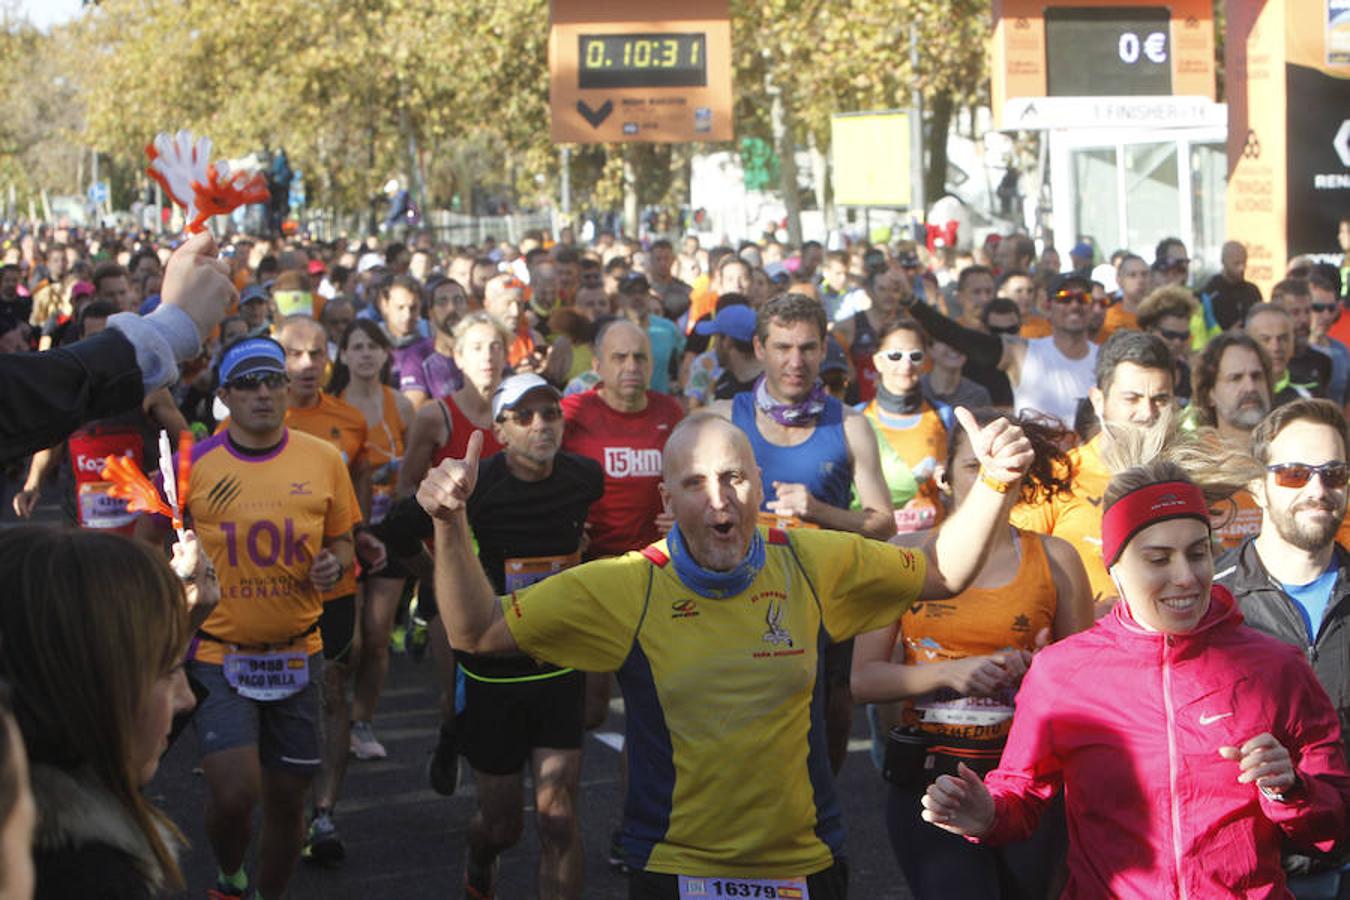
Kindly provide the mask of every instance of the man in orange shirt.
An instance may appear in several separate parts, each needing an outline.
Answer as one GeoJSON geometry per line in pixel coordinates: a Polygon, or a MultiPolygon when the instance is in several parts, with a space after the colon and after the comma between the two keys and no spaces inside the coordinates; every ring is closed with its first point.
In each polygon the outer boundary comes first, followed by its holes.
{"type": "MultiPolygon", "coordinates": [[[[1102,442],[1110,439],[1106,430],[1068,453],[1074,470],[1072,493],[1031,505],[1020,504],[1013,510],[1011,521],[1016,527],[1064,538],[1076,548],[1087,570],[1098,618],[1112,607],[1118,593],[1101,557],[1102,496],[1113,474],[1102,463],[1100,453],[1102,442]]],[[[1117,333],[1102,346],[1096,365],[1096,384],[1088,395],[1097,416],[1104,424],[1121,423],[1150,424],[1174,404],[1171,353],[1158,337],[1129,330],[1117,333]]]]}
{"type": "MultiPolygon", "coordinates": [[[[350,568],[336,584],[323,594],[324,652],[326,663],[322,685],[325,724],[323,765],[314,783],[314,809],[304,850],[304,858],[327,865],[336,864],[345,857],[345,850],[331,817],[346,769],[350,739],[350,708],[345,686],[352,674],[350,655],[356,631],[356,575],[350,568]]],[[[363,412],[321,389],[328,366],[327,336],[322,326],[309,316],[292,316],[281,321],[275,338],[285,351],[285,364],[289,379],[286,424],[292,429],[317,437],[337,449],[351,476],[358,500],[357,521],[363,520],[369,509],[371,490],[370,472],[365,453],[367,425],[363,412]]]]}
{"type": "MultiPolygon", "coordinates": [[[[185,511],[220,577],[221,599],[191,645],[188,672],[210,691],[197,709],[194,724],[201,742],[207,786],[206,828],[220,872],[212,897],[245,896],[250,888],[242,865],[251,840],[253,810],[261,802],[263,823],[258,852],[257,886],[261,896],[282,897],[304,840],[304,795],[321,764],[318,686],[324,667],[323,595],[340,583],[353,564],[353,526],[361,519],[346,467],[330,445],[286,426],[287,382],[284,350],[270,338],[250,338],[234,343],[221,358],[219,397],[231,413],[223,431],[195,446],[185,511]]],[[[151,539],[157,523],[143,518],[138,533],[151,539]]]]}

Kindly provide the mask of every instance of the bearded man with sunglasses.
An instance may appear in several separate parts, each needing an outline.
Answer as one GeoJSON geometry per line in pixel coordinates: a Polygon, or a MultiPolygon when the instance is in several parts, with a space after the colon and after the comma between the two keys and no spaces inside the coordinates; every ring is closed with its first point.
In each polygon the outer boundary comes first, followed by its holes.
{"type": "Polygon", "coordinates": [[[1091,281],[1071,274],[1060,279],[1051,294],[1049,311],[1051,336],[1027,340],[1015,335],[992,335],[966,328],[928,305],[907,300],[908,309],[930,336],[966,354],[976,365],[995,366],[1006,374],[1014,393],[1014,407],[1017,411],[1032,410],[1052,417],[1067,425],[1074,421],[1078,399],[1087,396],[1094,384],[1098,349],[1089,339],[1089,314],[1093,299],[1091,281]]]}
{"type": "MultiPolygon", "coordinates": [[[[1228,588],[1238,602],[1246,624],[1302,649],[1339,714],[1343,742],[1350,738],[1350,554],[1334,540],[1347,507],[1347,423],[1341,410],[1328,400],[1300,399],[1276,408],[1252,431],[1251,453],[1267,472],[1251,489],[1262,514],[1261,531],[1215,562],[1215,584],[1228,588]]],[[[1340,862],[1306,849],[1286,848],[1285,868],[1292,874],[1329,871],[1340,862]]]]}

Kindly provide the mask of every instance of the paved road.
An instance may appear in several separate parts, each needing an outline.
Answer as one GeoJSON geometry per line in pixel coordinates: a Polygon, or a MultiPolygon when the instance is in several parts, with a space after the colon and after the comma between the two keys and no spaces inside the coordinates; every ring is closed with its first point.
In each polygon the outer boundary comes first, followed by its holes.
{"type": "MultiPolygon", "coordinates": [[[[375,724],[377,735],[390,751],[390,759],[378,762],[352,761],[338,822],[349,852],[344,868],[328,871],[302,864],[292,884],[291,897],[299,900],[351,898],[459,898],[467,823],[475,805],[471,780],[453,798],[442,798],[427,787],[424,770],[435,736],[435,696],[430,665],[415,665],[405,657],[394,657],[389,683],[375,724]]],[[[855,717],[854,748],[841,776],[840,788],[849,835],[852,898],[908,898],[887,842],[882,817],[883,784],[866,757],[862,718],[855,717]]],[[[617,753],[603,741],[591,735],[586,743],[580,804],[586,853],[585,898],[626,899],[626,883],[607,869],[603,855],[620,804],[617,753]]],[[[214,881],[215,869],[201,823],[205,786],[202,777],[191,772],[196,762],[195,738],[190,730],[171,751],[150,789],[153,798],[184,831],[193,846],[181,857],[189,883],[188,897],[200,898],[214,881]]],[[[529,824],[523,842],[503,857],[497,896],[502,900],[533,897],[538,846],[529,824]]],[[[602,732],[622,732],[622,710],[615,710],[602,732]]]]}
{"type": "MultiPolygon", "coordinates": [[[[352,761],[337,821],[349,852],[345,867],[331,871],[300,865],[290,895],[297,900],[341,900],[347,898],[459,898],[468,819],[475,808],[470,775],[454,798],[442,798],[428,788],[424,772],[436,734],[436,696],[430,664],[416,665],[405,657],[395,657],[376,724],[377,735],[390,751],[390,759],[378,762],[352,761]]],[[[840,778],[839,789],[849,835],[852,898],[909,898],[890,851],[882,818],[884,785],[866,757],[865,725],[860,714],[855,715],[853,750],[840,778]]],[[[603,857],[621,804],[617,752],[594,734],[587,737],[580,804],[586,859],[584,898],[626,900],[626,882],[610,872],[603,857]]],[[[205,784],[192,770],[197,761],[194,735],[190,729],[170,752],[149,790],[153,799],[184,832],[191,844],[181,858],[190,889],[183,896],[201,899],[215,878],[215,867],[202,826],[205,784]]],[[[529,824],[523,842],[503,857],[499,881],[498,900],[532,898],[539,847],[529,824]]],[[[46,490],[34,520],[57,526],[63,519],[56,490],[46,490]]],[[[16,524],[8,504],[18,485],[0,476],[0,528],[16,524]]],[[[614,740],[624,727],[619,703],[599,735],[614,740]]]]}

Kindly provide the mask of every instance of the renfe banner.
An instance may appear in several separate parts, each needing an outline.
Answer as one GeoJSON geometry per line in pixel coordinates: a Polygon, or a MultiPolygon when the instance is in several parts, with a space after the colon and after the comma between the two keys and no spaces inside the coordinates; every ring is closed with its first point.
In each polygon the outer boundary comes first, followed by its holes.
{"type": "Polygon", "coordinates": [[[1250,253],[1246,276],[1266,291],[1284,275],[1289,258],[1305,254],[1333,262],[1341,260],[1337,240],[1338,219],[1350,213],[1350,0],[1267,0],[1263,3],[1229,2],[1226,78],[1229,108],[1227,233],[1246,242],[1250,253]]]}

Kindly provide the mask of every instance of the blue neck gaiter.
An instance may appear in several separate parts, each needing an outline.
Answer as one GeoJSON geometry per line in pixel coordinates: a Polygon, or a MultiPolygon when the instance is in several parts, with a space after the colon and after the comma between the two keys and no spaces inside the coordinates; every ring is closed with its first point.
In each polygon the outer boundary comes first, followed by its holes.
{"type": "Polygon", "coordinates": [[[700,596],[711,599],[719,599],[734,596],[746,590],[753,582],[765,565],[766,553],[763,539],[759,531],[755,531],[746,557],[733,569],[725,572],[711,571],[701,566],[688,551],[677,523],[671,529],[667,536],[667,543],[677,576],[681,582],[700,596]]]}

